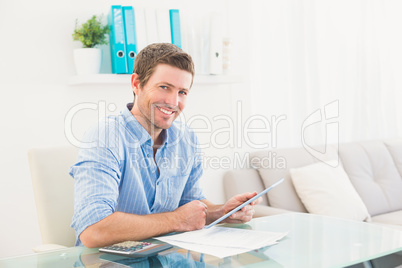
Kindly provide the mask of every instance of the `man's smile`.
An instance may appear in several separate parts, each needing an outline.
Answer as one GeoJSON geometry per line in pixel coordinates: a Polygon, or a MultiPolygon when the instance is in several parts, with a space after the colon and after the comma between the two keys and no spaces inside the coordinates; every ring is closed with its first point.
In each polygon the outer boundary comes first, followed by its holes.
{"type": "Polygon", "coordinates": [[[158,110],[167,115],[172,115],[174,113],[176,112],[173,110],[169,110],[171,109],[164,108],[157,106],[155,106],[159,109],[158,110]]]}

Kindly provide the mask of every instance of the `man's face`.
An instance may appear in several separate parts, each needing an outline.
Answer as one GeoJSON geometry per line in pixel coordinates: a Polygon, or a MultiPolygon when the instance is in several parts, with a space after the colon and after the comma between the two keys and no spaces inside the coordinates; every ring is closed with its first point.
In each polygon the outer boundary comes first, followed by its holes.
{"type": "Polygon", "coordinates": [[[192,75],[188,72],[166,64],[159,64],[156,68],[153,74],[149,79],[146,85],[140,87],[138,79],[136,79],[136,74],[133,74],[132,81],[133,89],[136,95],[135,102],[132,112],[147,131],[151,134],[151,131],[159,132],[163,129],[168,129],[184,108],[185,107],[187,95],[189,91],[192,80],[192,75]]]}

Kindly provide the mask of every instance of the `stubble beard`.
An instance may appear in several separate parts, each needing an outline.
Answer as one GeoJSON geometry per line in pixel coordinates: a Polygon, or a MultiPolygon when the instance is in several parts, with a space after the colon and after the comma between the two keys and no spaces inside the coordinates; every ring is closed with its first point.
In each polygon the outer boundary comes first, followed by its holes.
{"type": "Polygon", "coordinates": [[[149,116],[149,118],[147,118],[150,128],[151,134],[154,134],[155,132],[159,132],[165,129],[166,129],[170,128],[173,123],[176,119],[178,117],[179,113],[178,111],[175,111],[171,119],[168,119],[166,125],[161,125],[165,122],[159,123],[158,124],[156,113],[158,113],[160,112],[158,108],[155,106],[159,106],[156,104],[151,104],[149,116]]]}

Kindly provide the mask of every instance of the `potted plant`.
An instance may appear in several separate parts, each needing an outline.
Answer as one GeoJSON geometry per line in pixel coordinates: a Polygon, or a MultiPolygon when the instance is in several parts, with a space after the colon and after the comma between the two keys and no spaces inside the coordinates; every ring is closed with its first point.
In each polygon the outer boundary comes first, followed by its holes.
{"type": "Polygon", "coordinates": [[[85,74],[95,74],[100,72],[101,65],[102,61],[102,50],[96,47],[100,45],[104,45],[108,43],[107,36],[109,29],[108,25],[104,25],[102,22],[102,16],[98,16],[94,15],[93,17],[86,22],[78,26],[78,20],[76,20],[76,24],[74,32],[72,35],[74,41],[81,41],[83,47],[74,50],[74,59],[76,70],[78,75],[85,74]]]}

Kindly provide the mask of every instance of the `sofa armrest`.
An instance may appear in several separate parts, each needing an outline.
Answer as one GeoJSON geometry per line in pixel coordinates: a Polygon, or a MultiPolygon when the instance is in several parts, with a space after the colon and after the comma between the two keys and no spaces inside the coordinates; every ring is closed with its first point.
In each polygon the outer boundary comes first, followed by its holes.
{"type": "Polygon", "coordinates": [[[38,253],[46,252],[51,251],[63,249],[65,249],[68,247],[56,244],[41,244],[43,245],[34,246],[36,247],[32,248],[33,252],[38,253]]]}
{"type": "Polygon", "coordinates": [[[256,205],[255,208],[255,212],[254,217],[259,217],[275,215],[280,214],[287,213],[291,213],[294,212],[289,210],[278,208],[262,205],[256,205]]]}

